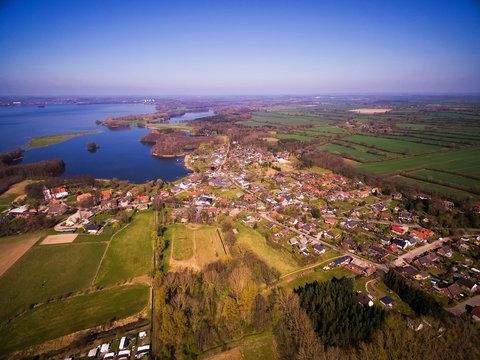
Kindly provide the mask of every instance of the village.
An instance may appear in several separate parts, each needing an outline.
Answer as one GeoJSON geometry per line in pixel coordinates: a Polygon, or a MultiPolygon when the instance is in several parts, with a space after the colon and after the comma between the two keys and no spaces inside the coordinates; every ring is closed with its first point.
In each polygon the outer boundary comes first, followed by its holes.
{"type": "MultiPolygon", "coordinates": [[[[249,147],[233,141],[214,148],[201,146],[188,156],[188,168],[200,169],[173,183],[153,182],[137,185],[119,181],[96,180],[93,184],[68,182],[57,187],[42,183],[37,201],[31,201],[28,194],[14,201],[10,207],[3,211],[2,216],[11,220],[43,217],[53,222],[52,236],[70,235],[109,236],[126,223],[131,216],[159,208],[166,209],[167,224],[213,224],[220,227],[226,220],[233,222],[232,233],[236,236],[247,227],[265,241],[266,246],[293,259],[297,266],[293,271],[282,274],[281,279],[294,282],[312,270],[335,275],[340,268],[341,273],[356,277],[362,286],[357,291],[358,302],[370,307],[375,303],[393,311],[404,311],[405,304],[381,282],[382,274],[393,268],[435,296],[444,307],[456,315],[466,314],[476,320],[480,319],[479,297],[480,267],[478,256],[480,249],[480,236],[476,233],[451,234],[436,225],[433,218],[406,208],[401,193],[383,194],[381,190],[321,168],[302,168],[295,156],[288,152],[274,153],[258,147],[249,147]]],[[[91,348],[83,348],[75,353],[75,358],[108,359],[148,358],[150,350],[147,333],[143,331],[134,334],[125,332],[119,339],[112,338],[91,348]]],[[[269,259],[266,255],[262,260],[269,264],[269,259]]]]}

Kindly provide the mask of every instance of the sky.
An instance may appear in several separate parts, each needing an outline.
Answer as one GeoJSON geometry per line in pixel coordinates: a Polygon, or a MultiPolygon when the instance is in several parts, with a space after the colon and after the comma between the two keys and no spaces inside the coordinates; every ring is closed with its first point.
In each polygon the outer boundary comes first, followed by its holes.
{"type": "Polygon", "coordinates": [[[102,1],[0,0],[0,95],[211,95],[373,93],[480,93],[480,1],[445,0],[333,1],[313,0],[277,1],[202,1],[163,0],[153,1],[102,1]]]}

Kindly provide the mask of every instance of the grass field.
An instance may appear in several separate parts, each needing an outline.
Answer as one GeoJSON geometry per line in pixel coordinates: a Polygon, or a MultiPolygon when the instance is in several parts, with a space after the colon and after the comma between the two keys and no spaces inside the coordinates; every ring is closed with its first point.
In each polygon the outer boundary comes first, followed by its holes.
{"type": "Polygon", "coordinates": [[[0,327],[0,354],[5,354],[11,351],[24,348],[77,331],[106,323],[114,319],[120,319],[138,313],[148,304],[148,287],[141,285],[134,285],[100,291],[50,303],[37,307],[15,319],[8,324],[0,327]]]}
{"type": "Polygon", "coordinates": [[[379,149],[391,152],[405,154],[422,154],[435,152],[442,149],[442,147],[436,145],[424,144],[398,139],[385,138],[374,136],[356,134],[344,139],[346,140],[365,145],[369,146],[373,146],[379,149]]]}
{"type": "Polygon", "coordinates": [[[77,137],[83,136],[88,134],[97,133],[92,131],[80,131],[76,132],[61,134],[49,135],[45,136],[35,137],[31,139],[28,145],[30,148],[34,148],[43,147],[56,144],[70,140],[77,137]]]}
{"type": "Polygon", "coordinates": [[[0,279],[0,323],[9,318],[33,304],[43,302],[51,298],[81,290],[89,287],[94,275],[106,245],[102,243],[80,243],[74,244],[39,246],[35,246],[11,267],[0,279]]]}
{"type": "Polygon", "coordinates": [[[179,262],[175,265],[190,267],[196,269],[200,269],[206,265],[221,259],[225,259],[227,255],[224,249],[216,227],[207,225],[195,224],[174,224],[169,227],[169,236],[171,241],[172,259],[179,262]]]}
{"type": "Polygon", "coordinates": [[[255,112],[251,120],[247,121],[243,121],[242,124],[249,126],[258,126],[267,125],[274,126],[297,125],[302,125],[317,124],[325,120],[321,117],[317,116],[303,115],[291,115],[283,113],[275,112],[255,112]]]}
{"type": "Polygon", "coordinates": [[[131,223],[113,236],[105,256],[101,264],[98,276],[96,280],[97,285],[104,286],[126,280],[149,273],[152,269],[153,263],[153,241],[152,236],[154,216],[153,212],[149,211],[135,215],[131,223]]]}
{"type": "Polygon", "coordinates": [[[284,289],[292,290],[298,287],[314,281],[324,282],[330,280],[335,277],[337,278],[346,277],[354,277],[355,275],[347,269],[343,267],[336,267],[332,269],[328,270],[324,270],[320,267],[313,271],[284,284],[283,285],[284,289]]]}
{"type": "Polygon", "coordinates": [[[375,163],[362,164],[357,167],[361,170],[378,174],[391,174],[400,171],[409,171],[427,168],[432,169],[445,170],[471,176],[480,177],[480,163],[478,160],[480,157],[480,149],[475,148],[473,149],[467,149],[445,152],[437,152],[433,154],[423,155],[406,158],[387,160],[375,163]]]}
{"type": "Polygon", "coordinates": [[[478,179],[463,176],[440,171],[436,170],[426,169],[422,169],[420,170],[414,171],[408,174],[413,176],[416,178],[420,178],[421,180],[437,182],[440,184],[451,185],[461,187],[467,190],[472,190],[479,194],[480,194],[480,178],[478,179]]]}
{"type": "Polygon", "coordinates": [[[368,152],[368,149],[360,145],[344,146],[339,144],[332,143],[321,146],[320,149],[333,153],[341,155],[347,158],[350,158],[362,162],[368,162],[381,160],[385,158],[385,157],[379,154],[375,154],[368,152]]]}
{"type": "Polygon", "coordinates": [[[5,237],[0,237],[0,277],[19,259],[43,236],[43,232],[36,232],[34,233],[28,233],[24,234],[5,237]]]}
{"type": "Polygon", "coordinates": [[[13,185],[6,191],[4,193],[0,195],[0,207],[6,207],[10,205],[12,201],[13,201],[18,197],[26,194],[26,186],[35,182],[34,180],[24,180],[20,182],[13,185]]]}
{"type": "Polygon", "coordinates": [[[276,249],[267,244],[266,239],[258,232],[242,224],[238,223],[236,227],[238,231],[237,242],[241,245],[255,253],[258,257],[277,270],[282,274],[288,273],[298,269],[299,265],[293,257],[292,254],[285,250],[280,249],[276,249]]]}
{"type": "Polygon", "coordinates": [[[186,225],[180,224],[174,224],[169,227],[172,251],[172,255],[173,259],[178,260],[186,260],[191,258],[194,254],[194,242],[192,232],[187,229],[186,225]]]}
{"type": "Polygon", "coordinates": [[[241,340],[238,340],[226,345],[231,349],[204,358],[200,357],[209,360],[258,360],[262,359],[269,360],[274,360],[279,358],[276,349],[275,338],[271,332],[264,332],[266,333],[255,334],[247,337],[241,340]]]}

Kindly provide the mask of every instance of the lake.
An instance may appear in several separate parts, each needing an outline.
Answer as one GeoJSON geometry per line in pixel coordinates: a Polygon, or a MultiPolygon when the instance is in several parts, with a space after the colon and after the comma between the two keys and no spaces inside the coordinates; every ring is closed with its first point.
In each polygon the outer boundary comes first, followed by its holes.
{"type": "MultiPolygon", "coordinates": [[[[76,175],[87,174],[99,178],[115,178],[139,182],[160,178],[167,181],[171,181],[186,176],[188,172],[183,163],[183,158],[160,159],[150,156],[150,146],[140,143],[140,138],[148,133],[147,129],[134,127],[130,129],[112,131],[105,127],[94,124],[96,120],[102,120],[108,117],[144,113],[150,113],[155,111],[155,107],[151,105],[135,104],[103,104],[101,105],[54,105],[43,108],[33,107],[18,107],[0,108],[0,152],[6,151],[20,147],[25,147],[32,137],[88,130],[99,131],[99,133],[84,135],[65,142],[41,148],[30,149],[25,152],[24,163],[28,163],[55,158],[62,159],[66,164],[65,175],[76,175]],[[95,141],[101,147],[97,152],[91,153],[86,150],[86,142],[95,141]]],[[[179,122],[212,115],[212,111],[211,112],[189,113],[172,119],[172,122],[179,122]]]]}

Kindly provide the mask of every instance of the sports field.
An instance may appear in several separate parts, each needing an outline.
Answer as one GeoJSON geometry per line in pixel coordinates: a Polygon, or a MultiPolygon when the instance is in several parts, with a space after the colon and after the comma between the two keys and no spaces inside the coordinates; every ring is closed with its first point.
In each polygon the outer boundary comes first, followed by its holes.
{"type": "Polygon", "coordinates": [[[64,300],[56,301],[42,305],[15,319],[7,325],[0,325],[0,355],[53,339],[81,330],[103,324],[115,319],[119,319],[136,314],[146,307],[148,300],[148,287],[143,285],[131,285],[77,296],[64,300]]]}
{"type": "Polygon", "coordinates": [[[154,230],[154,213],[151,211],[136,214],[131,223],[114,235],[109,243],[107,251],[101,263],[96,281],[97,285],[104,286],[124,281],[138,276],[147,274],[152,270],[153,262],[153,244],[152,233],[154,230]]]}
{"type": "Polygon", "coordinates": [[[280,249],[276,249],[267,244],[266,239],[257,231],[242,224],[238,223],[236,227],[238,231],[237,239],[237,243],[254,252],[258,257],[277,270],[282,274],[286,274],[299,268],[299,265],[293,257],[292,254],[285,250],[280,249]]]}
{"type": "Polygon", "coordinates": [[[0,279],[0,323],[21,311],[27,309],[30,305],[43,302],[52,298],[76,292],[89,287],[94,275],[106,245],[101,243],[66,244],[45,246],[35,246],[11,267],[0,279]]]}

